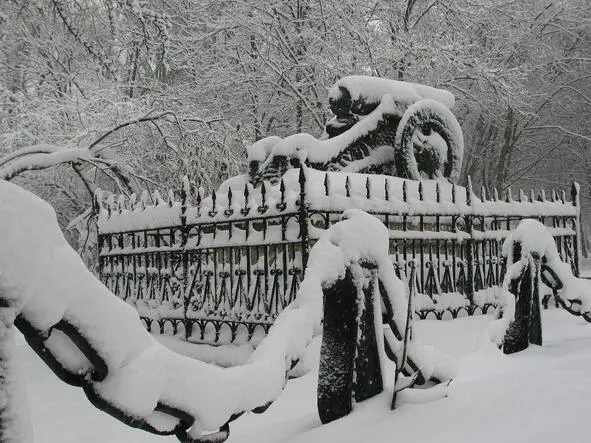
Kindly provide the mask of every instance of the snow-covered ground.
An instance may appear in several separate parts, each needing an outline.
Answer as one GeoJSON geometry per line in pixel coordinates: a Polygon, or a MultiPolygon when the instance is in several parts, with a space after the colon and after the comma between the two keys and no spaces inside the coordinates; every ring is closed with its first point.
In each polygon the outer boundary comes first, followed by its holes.
{"type": "MultiPolygon", "coordinates": [[[[358,405],[350,416],[321,426],[316,410],[316,386],[317,368],[302,378],[292,380],[274,404],[262,415],[248,414],[232,423],[229,442],[378,442],[407,441],[424,443],[463,442],[491,443],[528,442],[545,443],[588,442],[591,438],[589,420],[591,405],[591,325],[561,310],[544,311],[544,347],[533,346],[521,353],[505,356],[489,345],[478,348],[479,338],[491,317],[480,316],[449,321],[422,321],[417,324],[416,333],[421,342],[434,345],[439,349],[460,358],[459,373],[450,386],[447,398],[423,404],[411,404],[408,393],[399,395],[402,403],[394,412],[389,410],[390,392],[358,405]]],[[[60,382],[30,349],[20,334],[17,340],[17,357],[26,386],[36,442],[52,443],[103,443],[168,442],[177,441],[172,437],[159,437],[129,428],[92,407],[81,391],[60,382]]]]}

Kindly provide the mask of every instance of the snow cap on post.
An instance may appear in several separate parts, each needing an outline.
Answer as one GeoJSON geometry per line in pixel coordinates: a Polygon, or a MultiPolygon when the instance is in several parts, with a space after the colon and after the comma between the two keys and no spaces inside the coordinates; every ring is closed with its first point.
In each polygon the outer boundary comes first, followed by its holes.
{"type": "Polygon", "coordinates": [[[155,190],[153,194],[153,199],[155,203],[156,206],[161,206],[166,204],[166,203],[162,197],[161,192],[160,194],[159,190],[155,190]]]}
{"type": "Polygon", "coordinates": [[[506,193],[506,202],[509,203],[513,202],[513,200],[512,191],[510,187],[508,187],[506,193]]]}

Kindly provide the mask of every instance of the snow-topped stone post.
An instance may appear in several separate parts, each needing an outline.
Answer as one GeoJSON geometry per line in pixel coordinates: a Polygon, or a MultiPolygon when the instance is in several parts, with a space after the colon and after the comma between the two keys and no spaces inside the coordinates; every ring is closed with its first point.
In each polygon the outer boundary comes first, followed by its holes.
{"type": "Polygon", "coordinates": [[[377,264],[365,261],[359,263],[351,263],[343,278],[333,282],[330,286],[323,288],[324,298],[324,316],[318,387],[318,409],[321,422],[327,423],[347,415],[352,411],[353,401],[361,402],[382,392],[383,386],[376,330],[381,326],[382,317],[376,318],[374,305],[380,302],[377,287],[377,264]]]}
{"type": "Polygon", "coordinates": [[[527,348],[530,343],[542,346],[542,332],[539,291],[540,275],[540,256],[535,252],[527,250],[519,240],[512,241],[510,262],[519,267],[508,267],[508,291],[515,296],[515,308],[514,319],[510,324],[506,332],[503,342],[503,353],[510,354],[521,351],[527,348]]]}
{"type": "Polygon", "coordinates": [[[493,340],[502,346],[504,354],[511,354],[526,349],[530,343],[542,346],[542,333],[540,288],[542,262],[546,263],[553,255],[549,252],[555,251],[556,247],[553,239],[543,224],[535,220],[526,219],[522,221],[504,242],[502,252],[507,262],[507,268],[503,284],[503,298],[500,305],[499,314],[499,320],[491,325],[493,340]]]}
{"type": "Polygon", "coordinates": [[[499,319],[491,323],[487,330],[492,341],[503,349],[504,353],[509,354],[526,349],[530,343],[542,345],[541,307],[539,287],[541,281],[552,290],[558,304],[574,316],[582,316],[587,322],[591,322],[591,282],[576,277],[570,263],[563,262],[551,233],[541,222],[531,219],[524,219],[503,243],[503,254],[507,259],[507,267],[499,309],[499,319]]]}
{"type": "Polygon", "coordinates": [[[343,216],[344,220],[334,225],[323,234],[311,250],[309,268],[301,290],[313,280],[319,278],[323,294],[323,325],[317,397],[319,415],[322,422],[327,423],[342,417],[352,411],[355,403],[368,399],[382,392],[392,379],[386,370],[388,358],[397,365],[394,392],[419,384],[438,383],[450,380],[456,373],[455,362],[447,356],[428,347],[420,345],[412,336],[412,324],[411,306],[407,289],[397,276],[388,252],[389,231],[380,220],[359,210],[347,210],[343,216]]]}

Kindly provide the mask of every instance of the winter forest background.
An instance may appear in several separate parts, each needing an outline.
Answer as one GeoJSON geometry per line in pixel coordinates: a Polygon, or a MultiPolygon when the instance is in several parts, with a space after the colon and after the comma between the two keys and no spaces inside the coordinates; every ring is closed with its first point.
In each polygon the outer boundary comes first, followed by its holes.
{"type": "MultiPolygon", "coordinates": [[[[207,191],[231,175],[246,171],[246,146],[265,136],[307,132],[319,137],[329,116],[327,90],[340,77],[353,74],[372,75],[421,83],[452,91],[457,98],[454,111],[464,131],[466,150],[461,185],[471,176],[476,187],[567,188],[573,179],[581,182],[583,214],[591,214],[591,3],[587,0],[410,0],[393,2],[382,0],[240,0],[236,1],[166,0],[4,0],[0,9],[0,158],[9,159],[12,152],[29,154],[10,166],[0,160],[0,174],[35,192],[53,205],[70,241],[85,253],[87,260],[96,257],[87,230],[91,193],[96,187],[129,193],[145,187],[151,189],[177,187],[184,173],[198,181],[207,191]]],[[[591,226],[584,216],[584,229],[591,226]]]]}

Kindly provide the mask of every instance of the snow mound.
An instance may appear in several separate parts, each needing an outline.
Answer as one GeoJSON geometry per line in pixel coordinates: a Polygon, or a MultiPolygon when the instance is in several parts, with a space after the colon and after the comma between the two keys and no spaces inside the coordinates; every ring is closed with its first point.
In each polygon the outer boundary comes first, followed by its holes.
{"type": "Polygon", "coordinates": [[[266,161],[261,165],[260,170],[264,170],[275,156],[284,156],[290,158],[296,158],[303,162],[307,160],[313,163],[327,163],[334,158],[354,142],[377,128],[379,122],[383,121],[386,115],[398,114],[402,115],[404,109],[395,103],[393,96],[387,94],[380,98],[378,107],[347,131],[335,137],[324,140],[318,139],[307,133],[294,134],[283,139],[276,137],[269,137],[254,144],[248,149],[249,161],[260,160],[264,152],[266,161]]]}
{"type": "MultiPolygon", "coordinates": [[[[499,307],[502,313],[502,317],[489,325],[487,332],[492,342],[500,346],[511,323],[515,318],[517,294],[512,294],[508,289],[511,281],[519,277],[527,266],[536,266],[532,258],[533,254],[542,262],[542,266],[551,270],[559,280],[556,295],[563,307],[575,315],[583,315],[587,321],[591,321],[591,281],[574,276],[570,265],[562,261],[552,234],[541,222],[531,219],[526,219],[521,221],[517,228],[508,236],[503,244],[502,253],[507,259],[507,270],[503,282],[499,307]],[[517,242],[521,247],[521,258],[519,262],[512,263],[513,247],[517,242]]],[[[536,283],[541,286],[541,280],[536,283]]]]}
{"type": "Polygon", "coordinates": [[[383,96],[390,95],[397,101],[411,104],[421,99],[435,99],[451,109],[455,103],[455,98],[453,94],[447,90],[439,89],[424,85],[376,77],[355,75],[342,78],[336,82],[329,92],[329,98],[333,100],[337,100],[341,94],[340,89],[342,87],[346,88],[351,95],[351,100],[363,100],[371,102],[379,102],[383,96]]]}

